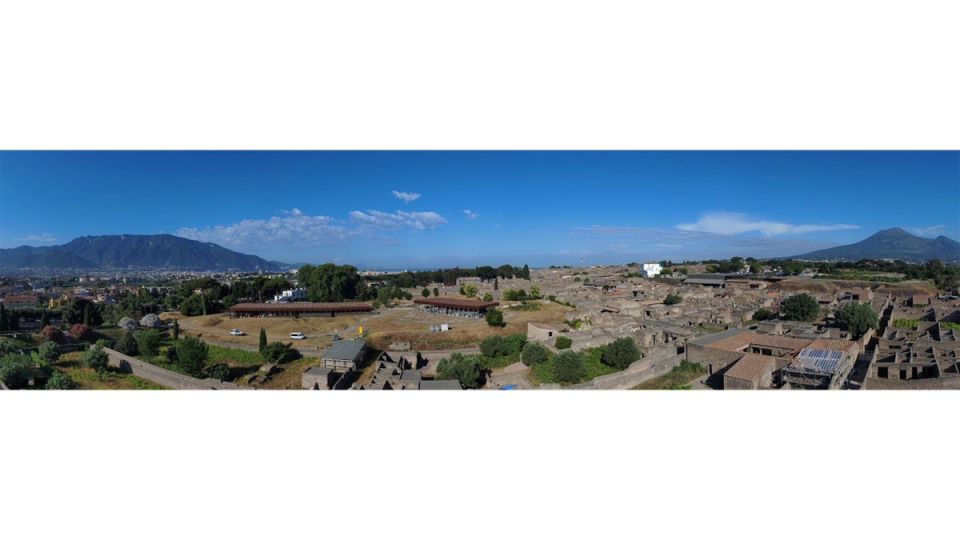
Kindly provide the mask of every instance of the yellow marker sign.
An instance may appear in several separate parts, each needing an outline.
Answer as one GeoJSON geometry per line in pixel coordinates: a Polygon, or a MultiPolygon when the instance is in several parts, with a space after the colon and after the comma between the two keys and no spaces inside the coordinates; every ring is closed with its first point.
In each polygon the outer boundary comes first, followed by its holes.
{"type": "Polygon", "coordinates": [[[358,327],[358,334],[362,334],[363,332],[362,326],[360,327],[358,327]]]}

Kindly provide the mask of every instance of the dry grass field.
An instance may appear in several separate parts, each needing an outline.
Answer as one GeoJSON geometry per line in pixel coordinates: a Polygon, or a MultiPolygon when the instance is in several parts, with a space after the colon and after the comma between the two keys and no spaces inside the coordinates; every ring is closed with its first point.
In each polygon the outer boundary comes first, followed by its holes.
{"type": "Polygon", "coordinates": [[[167,312],[160,315],[163,320],[178,318],[181,331],[184,335],[194,335],[198,333],[224,343],[258,347],[260,327],[264,328],[269,341],[293,342],[295,348],[312,348],[329,346],[332,342],[332,335],[335,330],[343,337],[352,337],[356,330],[348,335],[346,330],[357,326],[360,321],[374,313],[348,314],[331,318],[309,317],[297,319],[286,317],[244,318],[232,319],[228,313],[193,317],[184,317],[176,312],[167,312]],[[303,332],[308,338],[303,340],[292,340],[288,337],[291,332],[303,332]],[[240,329],[247,334],[243,336],[233,336],[228,333],[234,328],[240,329]]]}

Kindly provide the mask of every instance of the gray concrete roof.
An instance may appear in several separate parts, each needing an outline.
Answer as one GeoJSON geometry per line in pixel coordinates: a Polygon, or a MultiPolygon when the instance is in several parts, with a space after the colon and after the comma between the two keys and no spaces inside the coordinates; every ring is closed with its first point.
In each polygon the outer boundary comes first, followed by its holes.
{"type": "Polygon", "coordinates": [[[421,381],[422,376],[422,372],[419,370],[406,370],[401,373],[400,380],[403,381],[421,381]]]}
{"type": "Polygon", "coordinates": [[[708,335],[689,341],[689,343],[700,345],[705,345],[740,334],[746,332],[751,332],[751,329],[737,328],[733,328],[724,331],[708,335]]]}
{"type": "Polygon", "coordinates": [[[462,388],[459,381],[455,380],[422,380],[419,384],[419,390],[462,390],[462,388]]]}
{"type": "Polygon", "coordinates": [[[333,371],[331,368],[325,368],[317,366],[313,366],[305,370],[304,373],[318,375],[327,375],[333,371]]]}
{"type": "Polygon", "coordinates": [[[365,346],[365,341],[361,340],[340,340],[335,342],[322,354],[322,358],[330,359],[349,360],[355,360],[365,346]]]}

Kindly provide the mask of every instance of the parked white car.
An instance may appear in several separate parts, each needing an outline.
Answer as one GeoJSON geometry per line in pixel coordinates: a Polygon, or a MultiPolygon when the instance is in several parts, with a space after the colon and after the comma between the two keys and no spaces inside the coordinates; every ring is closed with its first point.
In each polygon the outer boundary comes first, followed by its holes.
{"type": "Polygon", "coordinates": [[[242,336],[246,334],[242,331],[238,329],[232,329],[229,333],[234,336],[242,336]]]}
{"type": "Polygon", "coordinates": [[[297,332],[292,332],[294,333],[290,333],[290,338],[293,339],[306,339],[306,337],[303,333],[297,332]]]}

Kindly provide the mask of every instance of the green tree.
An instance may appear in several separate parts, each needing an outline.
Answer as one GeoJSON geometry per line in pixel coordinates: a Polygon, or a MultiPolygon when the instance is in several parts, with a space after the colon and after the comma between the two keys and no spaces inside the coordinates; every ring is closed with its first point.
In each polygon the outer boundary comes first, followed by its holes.
{"type": "Polygon", "coordinates": [[[109,363],[109,357],[107,352],[100,346],[94,345],[81,357],[81,364],[89,368],[93,369],[99,373],[105,372],[109,363]]]}
{"type": "Polygon", "coordinates": [[[130,356],[137,356],[140,352],[137,341],[132,332],[124,332],[123,336],[118,340],[114,348],[119,353],[130,356]]]}
{"type": "Polygon", "coordinates": [[[224,381],[230,379],[231,375],[230,369],[228,365],[224,363],[217,363],[210,367],[207,371],[207,376],[210,378],[216,379],[220,381],[224,381]]]}
{"type": "Polygon", "coordinates": [[[90,306],[89,304],[85,306],[83,314],[83,324],[89,327],[90,325],[90,306]]]}
{"type": "Polygon", "coordinates": [[[0,301],[0,332],[8,331],[9,322],[7,313],[3,303],[0,301]]]}
{"type": "Polygon", "coordinates": [[[200,297],[202,312],[203,315],[207,315],[207,311],[206,296],[203,294],[201,294],[200,297]]]}
{"type": "Polygon", "coordinates": [[[554,380],[574,384],[578,383],[586,376],[587,372],[584,362],[583,355],[577,352],[567,350],[558,354],[554,360],[554,380]]]}
{"type": "Polygon", "coordinates": [[[530,286],[529,298],[533,299],[537,299],[541,298],[541,289],[536,284],[530,286]]]}
{"type": "Polygon", "coordinates": [[[179,310],[184,316],[191,317],[198,316],[204,314],[205,308],[205,301],[202,295],[194,293],[181,302],[179,310]]]}
{"type": "Polygon", "coordinates": [[[503,313],[499,309],[495,308],[490,308],[486,310],[485,319],[488,325],[494,327],[500,327],[503,323],[503,313]]]}
{"type": "Polygon", "coordinates": [[[174,319],[172,331],[172,336],[174,341],[178,340],[179,338],[179,329],[178,320],[174,319]]]}
{"type": "Polygon", "coordinates": [[[156,357],[160,353],[160,348],[163,338],[159,331],[152,329],[146,330],[138,330],[133,335],[136,341],[138,350],[140,354],[150,358],[156,357]]]}
{"type": "Polygon", "coordinates": [[[664,305],[674,305],[679,303],[682,301],[682,297],[677,294],[668,294],[664,301],[664,305]]]}
{"type": "Polygon", "coordinates": [[[34,362],[30,356],[19,353],[9,353],[0,358],[0,379],[9,389],[18,389],[26,387],[32,375],[34,362]]]}
{"type": "Polygon", "coordinates": [[[557,336],[555,343],[555,347],[558,349],[569,349],[572,344],[572,340],[565,336],[557,336]]]}
{"type": "Polygon", "coordinates": [[[845,304],[836,312],[835,316],[837,324],[843,329],[850,331],[853,339],[858,339],[864,335],[868,329],[878,329],[879,317],[869,304],[863,304],[854,302],[850,302],[845,304]]]}
{"type": "Polygon", "coordinates": [[[752,319],[756,321],[766,321],[771,317],[772,313],[770,310],[764,307],[760,307],[753,315],[752,319]]]}
{"type": "Polygon", "coordinates": [[[628,337],[623,337],[616,340],[604,349],[601,359],[602,363],[613,367],[622,370],[629,366],[632,363],[640,359],[640,352],[634,340],[628,337]]]}
{"type": "Polygon", "coordinates": [[[525,264],[522,269],[520,275],[521,278],[526,280],[530,280],[530,273],[528,265],[525,264]]]}
{"type": "Polygon", "coordinates": [[[18,310],[12,310],[9,317],[9,329],[14,331],[18,331],[19,329],[20,314],[18,310]]]}
{"type": "Polygon", "coordinates": [[[40,358],[49,363],[56,362],[59,358],[60,354],[59,351],[59,347],[55,342],[47,341],[40,345],[38,352],[40,358]]]}
{"type": "Polygon", "coordinates": [[[819,304],[814,297],[805,293],[792,295],[784,301],[781,308],[784,317],[789,320],[804,321],[812,321],[817,319],[820,313],[819,304]]]}
{"type": "Polygon", "coordinates": [[[496,335],[491,335],[483,339],[479,344],[480,353],[489,358],[495,358],[507,354],[508,348],[507,344],[503,337],[496,335]]]}
{"type": "Polygon", "coordinates": [[[436,286],[434,289],[433,287],[433,294],[435,297],[439,297],[439,290],[436,286]]]}
{"type": "Polygon", "coordinates": [[[47,310],[43,309],[41,314],[40,323],[40,328],[43,328],[49,325],[50,323],[49,315],[47,310]]]}
{"type": "Polygon", "coordinates": [[[576,277],[575,277],[573,281],[576,282],[580,282],[581,280],[582,279],[578,276],[576,277]]]}
{"type": "Polygon", "coordinates": [[[494,290],[499,290],[498,278],[494,278],[494,290]]]}
{"type": "Polygon", "coordinates": [[[67,375],[58,371],[54,371],[53,373],[46,383],[44,388],[47,390],[73,390],[77,388],[77,385],[73,379],[67,375]]]}
{"type": "Polygon", "coordinates": [[[464,387],[473,389],[479,387],[481,380],[481,371],[479,361],[474,357],[465,357],[461,354],[455,353],[448,358],[443,358],[437,363],[436,374],[437,380],[458,380],[464,387]]]}
{"type": "Polygon", "coordinates": [[[268,343],[266,334],[265,329],[261,326],[259,337],[259,351],[262,356],[264,351],[264,350],[268,343]]]}
{"type": "Polygon", "coordinates": [[[463,294],[469,297],[474,297],[477,293],[477,287],[474,283],[470,282],[466,282],[463,286],[463,294]]]}
{"type": "Polygon", "coordinates": [[[489,302],[493,300],[493,297],[491,293],[488,292],[483,294],[482,300],[486,302],[489,302]]]}
{"type": "Polygon", "coordinates": [[[501,354],[506,355],[519,355],[526,345],[527,343],[527,338],[525,333],[518,333],[507,335],[504,341],[505,351],[501,354]]]}
{"type": "Polygon", "coordinates": [[[426,298],[430,296],[430,291],[428,288],[424,287],[421,293],[424,298],[426,298]]]}
{"type": "Polygon", "coordinates": [[[265,346],[261,354],[266,362],[273,363],[281,363],[285,361],[290,357],[292,352],[290,344],[285,344],[278,341],[274,341],[265,346]]]}
{"type": "Polygon", "coordinates": [[[521,360],[526,366],[531,366],[543,363],[549,360],[549,351],[543,344],[534,342],[526,345],[521,354],[521,360]]]}
{"type": "Polygon", "coordinates": [[[203,373],[203,368],[207,360],[208,353],[208,349],[207,345],[198,339],[193,337],[186,337],[182,340],[179,340],[176,345],[176,354],[178,365],[188,374],[194,377],[201,377],[203,373]]]}

